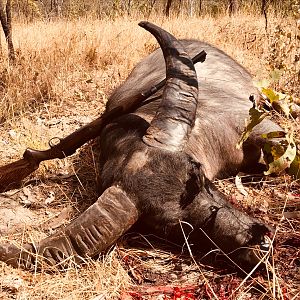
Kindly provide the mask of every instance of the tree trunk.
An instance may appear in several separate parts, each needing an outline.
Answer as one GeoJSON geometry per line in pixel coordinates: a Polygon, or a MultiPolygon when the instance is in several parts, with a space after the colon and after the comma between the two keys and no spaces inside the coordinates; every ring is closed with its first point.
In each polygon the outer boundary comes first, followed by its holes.
{"type": "Polygon", "coordinates": [[[232,16],[236,14],[238,10],[239,6],[239,0],[229,0],[229,15],[232,16]]]}
{"type": "Polygon", "coordinates": [[[198,15],[200,16],[202,13],[202,0],[199,0],[199,11],[198,15]]]}
{"type": "Polygon", "coordinates": [[[262,0],[261,5],[261,13],[264,17],[265,21],[265,29],[267,32],[268,26],[268,20],[267,15],[268,1],[266,0],[262,0]]]}
{"type": "Polygon", "coordinates": [[[56,17],[62,17],[62,12],[63,0],[51,0],[50,4],[51,8],[51,12],[53,12],[56,17]]]}
{"type": "Polygon", "coordinates": [[[167,0],[165,9],[165,13],[166,17],[169,17],[170,15],[170,9],[172,4],[172,0],[167,0]]]}
{"type": "Polygon", "coordinates": [[[127,15],[130,16],[131,12],[131,0],[128,0],[127,5],[127,15]]]}
{"type": "Polygon", "coordinates": [[[0,20],[8,46],[8,52],[9,60],[13,65],[15,62],[15,55],[13,43],[12,38],[12,29],[11,4],[11,0],[7,0],[6,5],[4,10],[4,4],[2,0],[0,0],[0,20]]]}
{"type": "Polygon", "coordinates": [[[261,13],[263,16],[266,12],[267,6],[266,8],[267,4],[267,1],[266,0],[262,0],[261,3],[261,13]]]}

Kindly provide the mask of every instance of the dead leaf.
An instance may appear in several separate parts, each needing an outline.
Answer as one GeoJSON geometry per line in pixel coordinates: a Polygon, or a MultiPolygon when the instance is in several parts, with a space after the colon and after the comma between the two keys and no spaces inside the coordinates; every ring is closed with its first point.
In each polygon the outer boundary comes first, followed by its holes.
{"type": "Polygon", "coordinates": [[[36,198],[34,194],[31,191],[29,187],[24,187],[21,192],[19,196],[20,200],[21,199],[20,203],[27,207],[28,207],[32,205],[32,203],[36,202],[36,198]]]}
{"type": "Polygon", "coordinates": [[[290,205],[292,203],[290,202],[295,202],[299,201],[298,198],[297,194],[294,194],[290,192],[281,192],[277,190],[273,190],[273,195],[278,198],[280,199],[289,201],[290,205]]]}
{"type": "Polygon", "coordinates": [[[292,163],[296,157],[297,151],[297,149],[295,143],[293,139],[293,135],[291,133],[286,135],[286,140],[288,144],[284,152],[281,156],[281,152],[280,154],[276,153],[277,148],[273,147],[271,148],[272,154],[272,155],[275,159],[271,162],[268,164],[269,168],[264,174],[267,175],[274,173],[279,173],[289,167],[292,163]]]}
{"type": "Polygon", "coordinates": [[[10,131],[9,129],[9,133],[10,137],[14,140],[16,140],[20,137],[20,133],[19,135],[15,130],[11,129],[10,131]]]}
{"type": "Polygon", "coordinates": [[[300,219],[300,211],[294,211],[292,212],[284,212],[283,214],[285,218],[290,219],[300,219]]]}
{"type": "Polygon", "coordinates": [[[59,227],[64,224],[70,220],[74,212],[74,211],[73,207],[69,205],[69,206],[66,207],[57,215],[48,220],[41,225],[41,228],[45,230],[46,229],[55,229],[59,227]]]}
{"type": "Polygon", "coordinates": [[[7,275],[2,277],[0,281],[1,288],[4,290],[7,290],[13,293],[17,293],[24,284],[24,280],[19,277],[14,275],[7,275]]]}
{"type": "Polygon", "coordinates": [[[242,195],[246,197],[248,196],[248,192],[245,189],[242,183],[241,178],[237,175],[236,174],[235,180],[235,184],[238,190],[242,195]]]}
{"type": "Polygon", "coordinates": [[[55,194],[52,190],[51,192],[50,190],[49,195],[45,201],[45,204],[48,205],[52,203],[55,199],[55,194]]]}
{"type": "Polygon", "coordinates": [[[90,300],[106,300],[107,298],[105,294],[102,294],[98,295],[95,297],[90,300]]]}
{"type": "Polygon", "coordinates": [[[289,116],[291,111],[290,107],[291,103],[291,99],[292,100],[290,96],[282,93],[280,93],[270,88],[262,88],[261,91],[263,95],[265,95],[272,106],[276,111],[280,113],[284,113],[288,118],[289,116]]]}

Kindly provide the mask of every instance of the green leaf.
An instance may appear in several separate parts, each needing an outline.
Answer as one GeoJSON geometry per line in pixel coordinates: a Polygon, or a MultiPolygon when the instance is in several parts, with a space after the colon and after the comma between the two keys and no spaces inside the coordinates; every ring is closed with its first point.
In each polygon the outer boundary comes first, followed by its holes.
{"type": "Polygon", "coordinates": [[[252,131],[255,126],[262,122],[262,120],[266,117],[268,113],[259,110],[255,107],[251,107],[249,111],[250,119],[247,120],[246,126],[236,146],[237,149],[241,149],[243,143],[247,140],[250,135],[252,131]]]}
{"type": "Polygon", "coordinates": [[[268,175],[274,173],[278,173],[290,167],[295,158],[296,158],[297,150],[295,143],[293,139],[293,135],[290,133],[286,135],[287,146],[285,151],[281,156],[282,148],[280,147],[272,147],[272,154],[274,158],[276,158],[273,162],[269,163],[269,169],[263,174],[268,175]]]}
{"type": "Polygon", "coordinates": [[[281,93],[278,92],[270,88],[263,88],[265,87],[261,88],[261,93],[265,95],[268,99],[275,110],[280,113],[284,113],[287,117],[289,117],[291,109],[290,108],[290,99],[291,97],[285,94],[281,93]]]}
{"type": "Polygon", "coordinates": [[[270,132],[266,134],[262,134],[262,136],[261,134],[262,138],[269,139],[278,138],[282,138],[286,136],[286,132],[282,131],[272,131],[274,132],[270,132]]]}
{"type": "Polygon", "coordinates": [[[279,96],[273,89],[269,88],[264,88],[264,86],[261,90],[261,91],[269,100],[271,104],[275,101],[278,101],[279,100],[279,96]]]}
{"type": "Polygon", "coordinates": [[[296,179],[300,179],[300,155],[296,155],[295,159],[294,159],[289,168],[288,173],[290,175],[296,176],[295,177],[296,179]]]}

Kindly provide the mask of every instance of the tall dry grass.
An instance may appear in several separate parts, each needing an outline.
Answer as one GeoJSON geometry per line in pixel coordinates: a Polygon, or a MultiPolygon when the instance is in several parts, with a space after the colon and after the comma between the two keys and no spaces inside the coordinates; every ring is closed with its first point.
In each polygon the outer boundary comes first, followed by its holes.
{"type": "MultiPolygon", "coordinates": [[[[137,26],[138,19],[121,19],[106,21],[85,19],[70,21],[58,21],[54,22],[38,21],[31,23],[14,23],[14,41],[17,54],[17,63],[15,67],[8,67],[5,52],[6,47],[2,36],[2,50],[0,74],[0,84],[1,106],[0,119],[4,120],[10,117],[17,117],[25,111],[33,111],[41,109],[45,104],[53,106],[63,106],[78,100],[88,101],[96,97],[101,100],[105,99],[111,90],[123,80],[138,61],[157,46],[153,38],[142,29],[137,26]]],[[[268,54],[269,40],[264,29],[264,19],[241,15],[234,18],[230,18],[226,16],[216,19],[207,17],[203,19],[191,18],[182,18],[168,19],[151,17],[151,20],[169,30],[178,38],[195,38],[204,40],[219,47],[231,55],[258,77],[264,76],[265,58],[268,54]]],[[[269,24],[270,32],[274,30],[275,25],[284,21],[269,17],[269,24]]]]}
{"type": "MultiPolygon", "coordinates": [[[[84,123],[98,115],[102,111],[111,91],[126,78],[130,71],[138,61],[157,47],[155,39],[137,25],[139,19],[121,18],[113,21],[89,19],[84,19],[69,21],[64,20],[52,22],[40,21],[29,23],[15,22],[13,34],[17,57],[16,66],[9,66],[6,59],[6,47],[2,41],[2,52],[0,70],[0,118],[1,122],[0,135],[0,160],[2,164],[20,156],[25,147],[46,147],[49,138],[56,135],[65,135],[84,123]]],[[[269,51],[275,26],[279,24],[290,23],[289,20],[269,17],[269,32],[266,33],[264,19],[248,15],[239,15],[233,18],[221,16],[216,19],[211,17],[199,18],[176,18],[168,19],[152,16],[150,20],[170,31],[178,38],[192,38],[204,40],[222,49],[251,71],[254,76],[261,79],[269,75],[267,68],[269,51]]],[[[109,299],[118,298],[121,292],[134,283],[121,263],[118,251],[115,249],[105,257],[88,263],[85,267],[52,274],[42,273],[33,274],[19,270],[14,270],[2,263],[0,273],[4,276],[11,274],[23,280],[23,286],[19,291],[11,292],[3,287],[0,299],[57,299],[92,299],[98,295],[103,295],[97,299],[109,299]]],[[[79,188],[72,190],[65,187],[42,185],[43,192],[53,190],[59,195],[58,203],[71,203],[87,200],[89,191],[79,188]]],[[[246,299],[249,295],[249,286],[246,282],[237,292],[234,299],[246,299]]],[[[38,228],[29,228],[26,232],[26,238],[37,235],[38,228]]],[[[270,279],[270,291],[266,297],[272,298],[273,283],[270,279]]],[[[154,259],[152,268],[156,269],[160,267],[154,259]]],[[[44,171],[51,174],[51,163],[44,171]]],[[[8,237],[19,241],[20,235],[8,237]]],[[[73,169],[75,163],[71,161],[68,167],[73,169]]],[[[278,297],[283,299],[282,292],[278,297]]]]}

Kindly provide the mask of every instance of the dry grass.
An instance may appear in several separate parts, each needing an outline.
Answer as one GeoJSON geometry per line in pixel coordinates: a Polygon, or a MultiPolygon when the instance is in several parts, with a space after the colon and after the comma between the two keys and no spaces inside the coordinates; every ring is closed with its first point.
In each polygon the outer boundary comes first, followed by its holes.
{"type": "MultiPolygon", "coordinates": [[[[48,22],[37,21],[29,24],[14,24],[14,39],[17,52],[17,66],[12,68],[7,66],[4,54],[1,58],[2,62],[0,71],[1,85],[1,106],[0,119],[20,115],[25,111],[46,110],[55,106],[57,110],[64,109],[65,105],[77,105],[73,102],[78,100],[88,102],[96,98],[100,101],[105,100],[110,91],[123,80],[138,61],[157,46],[153,38],[137,25],[138,20],[120,19],[113,21],[106,21],[83,19],[85,20],[48,22]]],[[[203,19],[153,19],[157,24],[162,26],[180,38],[195,38],[207,41],[219,47],[231,55],[258,77],[265,75],[264,70],[270,41],[266,36],[264,29],[264,20],[248,16],[240,16],[233,19],[225,16],[217,19],[207,17],[203,19]]],[[[270,32],[274,31],[274,26],[281,21],[272,19],[272,23],[269,24],[270,32]]]]}
{"type": "MultiPolygon", "coordinates": [[[[26,147],[45,148],[49,139],[54,136],[64,136],[79,126],[94,118],[102,111],[112,89],[125,79],[135,64],[143,57],[157,47],[153,38],[137,25],[138,19],[120,19],[109,21],[83,19],[74,21],[38,22],[28,24],[20,23],[14,24],[14,40],[17,51],[17,64],[13,67],[7,66],[6,55],[1,55],[0,78],[0,125],[0,165],[19,157],[26,147]]],[[[211,298],[210,285],[221,299],[222,286],[228,286],[230,280],[232,289],[239,288],[230,299],[253,299],[254,295],[265,295],[266,299],[285,299],[288,294],[292,298],[297,292],[297,285],[300,280],[291,276],[287,281],[281,272],[284,264],[275,265],[281,260],[275,249],[275,264],[270,272],[270,278],[253,277],[244,282],[231,275],[224,275],[222,271],[196,265],[191,259],[156,250],[137,250],[129,247],[125,250],[121,248],[113,248],[106,256],[89,262],[86,266],[61,273],[48,274],[44,272],[36,274],[15,270],[1,263],[1,273],[3,277],[14,276],[23,280],[22,287],[18,290],[11,290],[2,282],[2,293],[0,299],[91,299],[102,294],[98,299],[117,299],[123,291],[141,282],[146,271],[154,276],[157,284],[161,282],[176,285],[193,284],[207,291],[200,299],[211,298]],[[187,278],[180,278],[180,273],[175,271],[179,260],[182,264],[187,278]]],[[[208,17],[201,19],[168,19],[152,17],[152,21],[173,33],[176,37],[201,39],[218,46],[247,68],[258,78],[265,78],[268,74],[266,66],[274,29],[277,23],[282,25],[289,20],[269,17],[269,35],[265,33],[263,19],[247,15],[241,15],[232,19],[226,16],[216,19],[208,17]]],[[[69,205],[80,211],[95,199],[94,173],[89,169],[92,162],[90,156],[82,152],[74,158],[46,163],[36,177],[49,178],[33,188],[36,198],[36,206],[35,213],[40,217],[41,223],[56,216],[62,208],[69,205]],[[55,200],[49,204],[45,203],[51,192],[55,194],[55,200]],[[63,179],[56,177],[59,173],[68,177],[63,179]]],[[[270,178],[266,181],[251,182],[245,185],[249,192],[249,197],[241,197],[231,180],[219,182],[219,186],[251,214],[258,214],[277,228],[277,236],[283,243],[285,234],[299,235],[299,221],[282,218],[283,209],[297,210],[296,196],[290,200],[287,195],[296,194],[299,186],[289,178],[283,176],[278,179],[270,178]]],[[[29,227],[23,232],[10,235],[8,239],[20,241],[24,235],[27,240],[50,233],[38,225],[29,227]]],[[[282,120],[282,124],[295,127],[299,138],[299,126],[297,122],[282,120]]],[[[286,254],[286,267],[292,269],[294,261],[286,254]]],[[[17,200],[22,191],[17,191],[17,200]]],[[[1,51],[5,52],[4,44],[1,51]]]]}

